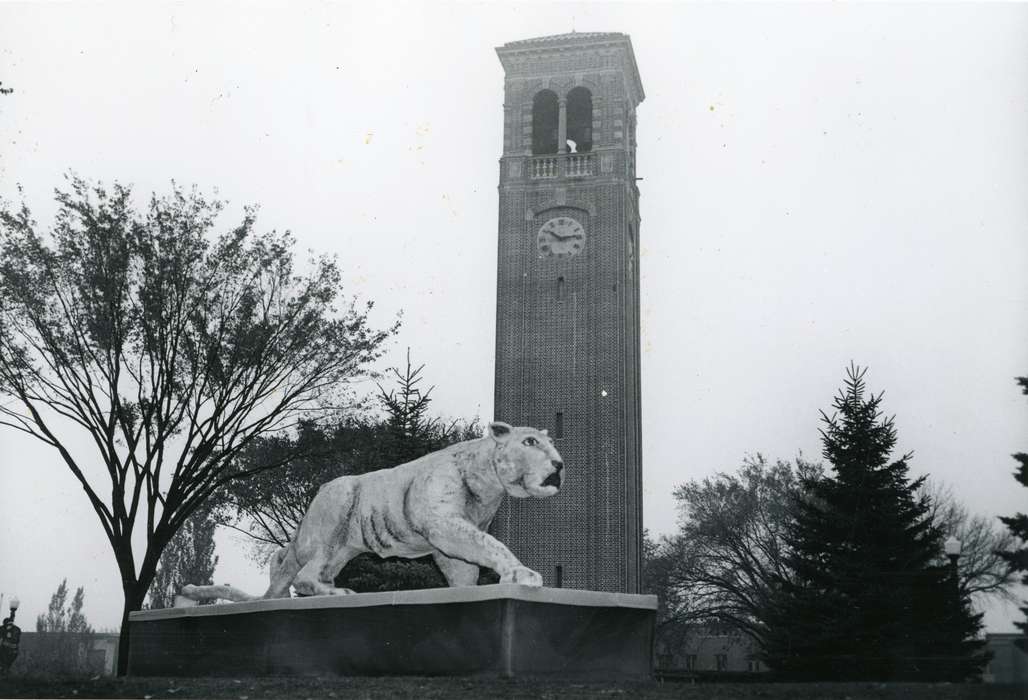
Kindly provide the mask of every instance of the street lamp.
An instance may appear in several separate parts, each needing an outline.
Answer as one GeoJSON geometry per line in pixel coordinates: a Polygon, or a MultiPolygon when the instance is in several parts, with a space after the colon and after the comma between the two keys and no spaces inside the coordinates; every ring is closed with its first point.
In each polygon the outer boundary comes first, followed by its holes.
{"type": "Polygon", "coordinates": [[[960,540],[951,535],[944,543],[944,551],[950,561],[954,586],[959,598],[959,585],[958,560],[961,554],[962,544],[960,540]]]}
{"type": "Polygon", "coordinates": [[[944,543],[944,551],[950,560],[955,572],[957,564],[957,561],[961,554],[962,546],[961,541],[954,536],[950,536],[944,543]]]}
{"type": "Polygon", "coordinates": [[[20,605],[20,601],[17,597],[13,597],[10,602],[9,605],[11,615],[10,616],[13,622],[16,612],[20,605]]]}

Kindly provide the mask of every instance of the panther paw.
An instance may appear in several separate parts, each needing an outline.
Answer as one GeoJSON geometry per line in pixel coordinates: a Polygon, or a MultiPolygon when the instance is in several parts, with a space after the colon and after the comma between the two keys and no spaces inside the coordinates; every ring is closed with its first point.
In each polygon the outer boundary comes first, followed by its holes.
{"type": "Polygon", "coordinates": [[[541,587],[543,584],[542,576],[537,572],[526,567],[521,566],[511,570],[509,574],[501,579],[501,582],[516,583],[522,585],[537,587],[541,587]]]}

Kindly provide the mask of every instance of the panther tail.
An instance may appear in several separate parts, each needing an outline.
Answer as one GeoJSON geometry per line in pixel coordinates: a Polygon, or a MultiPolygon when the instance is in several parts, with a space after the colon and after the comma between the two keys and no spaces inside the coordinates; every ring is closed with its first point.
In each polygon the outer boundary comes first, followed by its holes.
{"type": "MultiPolygon", "coordinates": [[[[228,585],[206,585],[200,586],[188,584],[182,588],[181,595],[177,597],[196,602],[222,599],[235,602],[249,601],[261,599],[261,596],[254,596],[228,585]]],[[[182,606],[176,599],[176,607],[182,607],[190,604],[182,600],[182,606]]]]}

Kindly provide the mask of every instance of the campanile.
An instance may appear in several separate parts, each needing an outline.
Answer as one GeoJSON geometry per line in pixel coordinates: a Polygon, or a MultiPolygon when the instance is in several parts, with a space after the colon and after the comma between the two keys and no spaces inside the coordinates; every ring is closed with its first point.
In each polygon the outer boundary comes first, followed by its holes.
{"type": "Polygon", "coordinates": [[[645,97],[628,35],[617,33],[572,33],[511,42],[496,49],[505,72],[503,151],[500,159],[495,418],[514,424],[548,428],[566,463],[566,484],[561,493],[551,499],[507,499],[491,529],[526,565],[542,573],[547,586],[636,593],[641,586],[642,530],[639,287],[639,193],[636,181],[636,109],[645,97]]]}

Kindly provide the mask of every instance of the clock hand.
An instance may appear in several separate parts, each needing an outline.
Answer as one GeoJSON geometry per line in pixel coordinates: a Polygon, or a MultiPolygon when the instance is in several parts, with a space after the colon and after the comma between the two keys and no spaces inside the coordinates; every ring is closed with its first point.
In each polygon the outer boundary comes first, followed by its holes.
{"type": "Polygon", "coordinates": [[[555,233],[551,231],[550,234],[552,237],[560,241],[572,239],[579,239],[583,236],[580,234],[570,234],[562,236],[555,233]]]}

